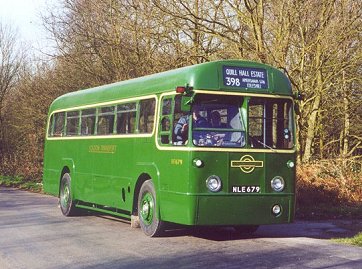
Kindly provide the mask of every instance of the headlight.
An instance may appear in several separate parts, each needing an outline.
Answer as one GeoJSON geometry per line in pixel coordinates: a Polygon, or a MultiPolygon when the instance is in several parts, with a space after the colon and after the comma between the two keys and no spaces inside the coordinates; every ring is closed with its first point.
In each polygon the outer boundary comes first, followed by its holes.
{"type": "Polygon", "coordinates": [[[214,175],[210,176],[209,176],[206,181],[206,185],[209,190],[213,192],[217,192],[221,189],[222,183],[221,185],[221,180],[218,176],[214,175]]]}
{"type": "Polygon", "coordinates": [[[274,191],[279,192],[283,191],[285,186],[285,183],[283,178],[279,176],[274,177],[271,181],[271,186],[274,191]]]}

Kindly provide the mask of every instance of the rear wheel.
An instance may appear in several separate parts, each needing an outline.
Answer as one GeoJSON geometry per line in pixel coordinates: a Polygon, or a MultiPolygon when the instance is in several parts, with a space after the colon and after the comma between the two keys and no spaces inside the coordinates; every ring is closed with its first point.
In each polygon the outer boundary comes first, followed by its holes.
{"type": "Polygon", "coordinates": [[[74,202],[72,197],[71,186],[71,178],[69,174],[65,173],[62,178],[61,180],[59,196],[59,202],[62,213],[66,216],[71,216],[76,215],[77,211],[75,207],[74,202]]]}
{"type": "Polygon", "coordinates": [[[141,186],[138,198],[138,214],[141,228],[146,235],[152,237],[160,236],[163,232],[163,228],[164,224],[158,217],[157,211],[156,196],[155,189],[152,180],[146,180],[141,186]]]}

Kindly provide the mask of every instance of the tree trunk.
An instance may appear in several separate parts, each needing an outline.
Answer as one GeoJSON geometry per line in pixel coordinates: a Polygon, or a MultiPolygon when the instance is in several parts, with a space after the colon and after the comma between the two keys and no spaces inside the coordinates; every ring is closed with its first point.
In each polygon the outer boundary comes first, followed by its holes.
{"type": "Polygon", "coordinates": [[[343,89],[343,106],[344,115],[343,134],[343,141],[342,145],[343,145],[341,153],[343,159],[347,157],[349,150],[349,145],[350,125],[350,116],[349,111],[350,101],[349,101],[346,87],[345,78],[345,73],[343,70],[343,75],[342,77],[343,81],[342,85],[343,89]]]}
{"type": "Polygon", "coordinates": [[[315,137],[315,133],[317,125],[317,119],[320,105],[321,101],[321,94],[318,93],[315,98],[313,102],[312,111],[308,119],[308,124],[307,135],[305,145],[305,149],[302,161],[305,163],[310,161],[313,152],[313,142],[315,137]]]}

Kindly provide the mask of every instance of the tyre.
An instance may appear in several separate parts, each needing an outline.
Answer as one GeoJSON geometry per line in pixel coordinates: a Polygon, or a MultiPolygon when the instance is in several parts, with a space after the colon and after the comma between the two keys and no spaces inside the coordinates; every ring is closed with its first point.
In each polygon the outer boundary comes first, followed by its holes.
{"type": "Polygon", "coordinates": [[[152,180],[146,180],[141,186],[138,198],[138,214],[141,228],[147,236],[154,237],[162,235],[164,223],[158,218],[157,209],[157,203],[155,189],[152,180]]]}
{"type": "Polygon", "coordinates": [[[77,212],[72,195],[71,188],[71,178],[69,174],[65,173],[62,178],[61,181],[59,195],[59,202],[60,208],[64,216],[73,216],[77,214],[77,212]]]}

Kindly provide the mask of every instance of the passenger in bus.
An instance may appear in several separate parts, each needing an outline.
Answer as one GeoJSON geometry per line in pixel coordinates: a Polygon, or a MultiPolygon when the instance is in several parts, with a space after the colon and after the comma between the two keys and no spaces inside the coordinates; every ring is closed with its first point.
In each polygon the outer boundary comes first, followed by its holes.
{"type": "MultiPolygon", "coordinates": [[[[185,114],[187,115],[182,116],[177,123],[174,129],[174,133],[176,136],[176,140],[175,144],[178,145],[182,145],[186,143],[188,135],[188,128],[189,118],[190,114],[185,114]]],[[[194,108],[192,113],[193,125],[193,126],[197,128],[208,127],[208,123],[207,123],[206,119],[201,116],[199,108],[195,107],[194,108]]]]}
{"type": "Polygon", "coordinates": [[[226,128],[226,126],[223,126],[225,125],[221,123],[221,117],[219,112],[215,110],[211,114],[211,120],[210,118],[211,124],[211,128],[226,128]]]}

